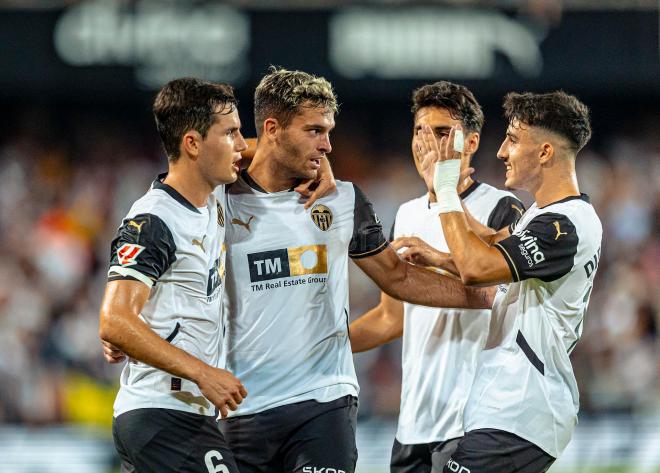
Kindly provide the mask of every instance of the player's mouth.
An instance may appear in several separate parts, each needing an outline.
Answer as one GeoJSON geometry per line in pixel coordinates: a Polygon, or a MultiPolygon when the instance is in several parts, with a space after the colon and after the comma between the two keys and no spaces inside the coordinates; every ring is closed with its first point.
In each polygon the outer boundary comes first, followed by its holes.
{"type": "Polygon", "coordinates": [[[239,154],[239,157],[232,162],[232,168],[237,174],[240,170],[240,164],[242,159],[239,154]]]}
{"type": "Polygon", "coordinates": [[[511,176],[509,175],[512,174],[512,166],[508,164],[505,164],[506,169],[506,173],[505,175],[507,178],[511,176]]]}
{"type": "Polygon", "coordinates": [[[320,168],[320,164],[321,158],[313,158],[309,160],[312,168],[315,170],[319,169],[320,168]]]}

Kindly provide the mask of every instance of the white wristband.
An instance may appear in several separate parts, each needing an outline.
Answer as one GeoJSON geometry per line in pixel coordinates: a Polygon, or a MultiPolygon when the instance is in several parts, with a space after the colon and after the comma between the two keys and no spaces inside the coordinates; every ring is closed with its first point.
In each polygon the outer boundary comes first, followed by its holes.
{"type": "Polygon", "coordinates": [[[435,163],[434,182],[434,188],[438,204],[439,213],[459,212],[463,212],[463,210],[460,199],[457,193],[457,188],[460,177],[461,160],[457,159],[452,159],[435,163]]]}

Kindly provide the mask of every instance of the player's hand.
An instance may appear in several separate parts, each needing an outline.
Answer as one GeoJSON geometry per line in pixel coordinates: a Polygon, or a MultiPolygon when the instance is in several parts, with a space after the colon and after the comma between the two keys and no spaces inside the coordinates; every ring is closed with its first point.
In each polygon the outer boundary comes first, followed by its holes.
{"type": "Polygon", "coordinates": [[[327,158],[322,158],[320,162],[321,166],[318,172],[316,179],[305,181],[298,185],[294,190],[303,196],[308,198],[307,202],[304,205],[305,210],[311,207],[315,201],[334,192],[337,188],[335,179],[331,168],[327,158]]]}
{"type": "Polygon", "coordinates": [[[226,418],[229,410],[234,411],[247,395],[247,391],[239,379],[227,370],[216,368],[206,365],[206,366],[197,384],[204,396],[219,409],[221,418],[226,418]]]}
{"type": "Polygon", "coordinates": [[[453,273],[457,270],[456,269],[450,254],[437,250],[419,238],[417,237],[400,237],[392,242],[392,247],[398,252],[401,248],[405,251],[398,253],[404,260],[417,265],[424,266],[429,266],[437,268],[441,268],[453,273]]]}
{"type": "Polygon", "coordinates": [[[113,345],[111,343],[101,340],[103,351],[103,355],[105,359],[108,363],[113,364],[119,363],[125,360],[126,356],[123,352],[113,345]]]}
{"type": "Polygon", "coordinates": [[[413,151],[415,159],[421,164],[422,176],[429,192],[434,193],[434,187],[433,182],[435,170],[435,163],[452,159],[460,159],[462,163],[461,168],[461,172],[457,189],[459,194],[465,190],[471,184],[467,178],[474,173],[474,168],[468,166],[468,162],[463,153],[454,150],[454,142],[457,130],[463,131],[460,125],[456,125],[451,128],[448,136],[443,136],[439,141],[432,130],[428,125],[424,125],[418,132],[413,141],[413,151]]]}

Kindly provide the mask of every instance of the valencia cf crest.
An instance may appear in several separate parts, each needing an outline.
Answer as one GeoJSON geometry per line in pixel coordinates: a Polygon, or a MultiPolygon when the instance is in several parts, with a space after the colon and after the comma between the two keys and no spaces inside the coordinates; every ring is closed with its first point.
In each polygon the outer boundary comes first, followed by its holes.
{"type": "Polygon", "coordinates": [[[326,206],[321,204],[317,204],[312,208],[311,212],[311,216],[312,220],[317,227],[322,231],[327,231],[332,224],[333,220],[333,215],[331,210],[326,206]]]}
{"type": "Polygon", "coordinates": [[[224,227],[225,222],[224,219],[224,210],[222,206],[218,201],[217,204],[217,222],[220,227],[224,227]]]}

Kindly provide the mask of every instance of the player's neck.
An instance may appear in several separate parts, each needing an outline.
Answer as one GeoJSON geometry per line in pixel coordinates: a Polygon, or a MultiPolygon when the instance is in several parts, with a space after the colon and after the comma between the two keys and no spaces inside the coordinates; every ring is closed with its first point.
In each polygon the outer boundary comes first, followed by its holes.
{"type": "Polygon", "coordinates": [[[192,176],[188,176],[176,169],[171,168],[163,183],[168,185],[173,188],[194,206],[198,208],[206,206],[209,195],[213,190],[209,188],[208,183],[204,182],[200,179],[196,179],[192,176]]]}
{"type": "Polygon", "coordinates": [[[285,191],[291,189],[297,183],[297,179],[289,177],[282,173],[282,168],[277,163],[275,159],[271,159],[265,151],[257,149],[254,157],[247,170],[250,177],[266,191],[270,193],[285,191]]]}
{"type": "Polygon", "coordinates": [[[580,191],[575,173],[566,173],[557,176],[552,179],[543,179],[538,188],[533,193],[538,207],[544,207],[567,197],[580,195],[580,191]]]}

